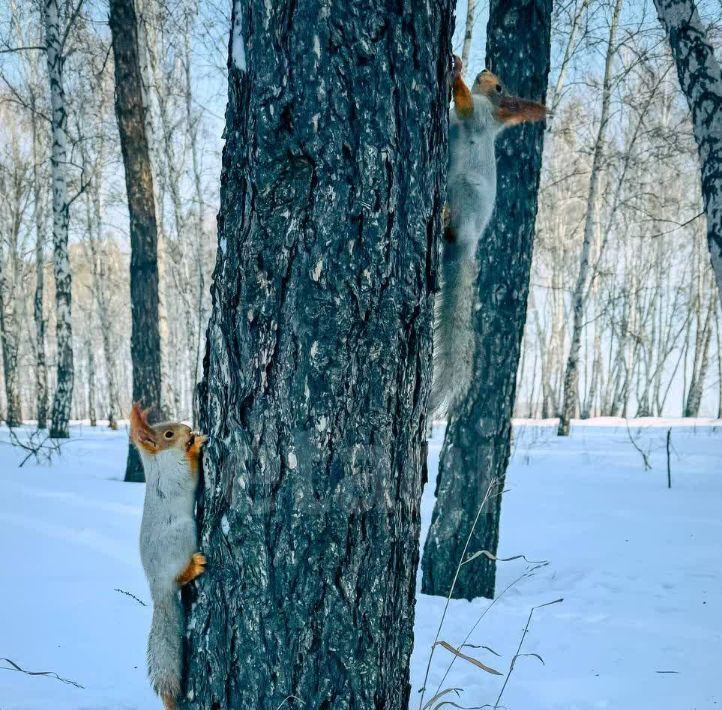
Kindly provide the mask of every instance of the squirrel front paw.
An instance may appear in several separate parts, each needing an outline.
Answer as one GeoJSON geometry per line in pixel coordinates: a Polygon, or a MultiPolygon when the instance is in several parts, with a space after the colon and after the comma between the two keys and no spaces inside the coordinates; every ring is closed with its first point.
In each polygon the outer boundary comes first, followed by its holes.
{"type": "Polygon", "coordinates": [[[187,584],[198,577],[205,571],[206,559],[202,553],[194,553],[184,570],[177,575],[176,580],[181,587],[187,584]]]}

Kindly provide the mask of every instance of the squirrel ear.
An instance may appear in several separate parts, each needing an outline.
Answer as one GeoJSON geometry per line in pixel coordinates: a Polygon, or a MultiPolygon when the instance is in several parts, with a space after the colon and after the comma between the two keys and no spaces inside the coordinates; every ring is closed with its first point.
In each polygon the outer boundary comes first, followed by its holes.
{"type": "Polygon", "coordinates": [[[134,403],[130,413],[130,436],[133,442],[137,447],[141,447],[150,453],[155,453],[159,448],[155,433],[148,423],[147,419],[149,410],[142,410],[139,402],[134,403]]]}

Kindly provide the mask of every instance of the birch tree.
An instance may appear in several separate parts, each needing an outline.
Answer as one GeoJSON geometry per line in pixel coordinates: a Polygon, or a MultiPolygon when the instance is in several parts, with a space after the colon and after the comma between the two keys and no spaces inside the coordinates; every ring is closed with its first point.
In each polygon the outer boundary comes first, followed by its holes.
{"type": "Polygon", "coordinates": [[[586,209],[584,233],[577,276],[572,299],[573,320],[571,342],[564,375],[564,389],[558,433],[561,437],[569,434],[572,418],[577,410],[579,389],[579,358],[584,322],[585,298],[587,294],[592,243],[599,216],[599,198],[600,182],[609,117],[612,82],[612,64],[616,49],[616,36],[622,4],[622,0],[614,0],[607,43],[602,93],[601,111],[598,132],[594,147],[586,209]]]}
{"type": "Polygon", "coordinates": [[[71,16],[62,24],[57,0],[41,0],[45,37],[47,65],[50,93],[52,142],[51,152],[53,259],[55,284],[56,346],[57,375],[52,407],[50,437],[67,438],[69,434],[69,424],[73,394],[74,376],[72,329],[72,277],[68,252],[68,236],[71,200],[68,193],[67,176],[68,147],[67,132],[67,113],[64,83],[65,44],[75,18],[71,16]]]}
{"type": "Polygon", "coordinates": [[[201,427],[211,436],[205,451],[201,544],[210,564],[199,585],[190,623],[186,708],[275,708],[292,700],[310,708],[407,709],[409,701],[409,675],[425,442],[426,401],[430,389],[434,274],[444,195],[452,7],[450,1],[422,4],[403,11],[369,0],[353,0],[331,12],[323,0],[303,3],[252,1],[234,4],[218,249],[201,403],[201,427]]]}
{"type": "Polygon", "coordinates": [[[665,30],[676,66],[680,85],[690,109],[694,136],[697,144],[701,173],[702,193],[707,224],[707,241],[718,291],[718,297],[722,303],[722,178],[719,173],[722,162],[722,70],[708,39],[694,0],[654,0],[659,18],[665,30]]]}

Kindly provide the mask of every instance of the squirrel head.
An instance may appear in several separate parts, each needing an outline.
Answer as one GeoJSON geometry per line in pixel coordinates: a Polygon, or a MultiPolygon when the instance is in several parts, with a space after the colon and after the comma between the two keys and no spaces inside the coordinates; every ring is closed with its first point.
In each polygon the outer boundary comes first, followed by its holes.
{"type": "Polygon", "coordinates": [[[547,109],[543,104],[511,95],[506,90],[500,79],[490,71],[485,69],[477,75],[471,90],[471,94],[485,97],[490,104],[492,116],[502,127],[543,120],[547,115],[547,109]]]}
{"type": "MultiPolygon", "coordinates": [[[[501,128],[522,123],[543,120],[547,115],[547,108],[541,103],[520,98],[509,94],[500,79],[493,73],[486,69],[478,74],[470,92],[462,77],[463,62],[456,54],[453,59],[453,85],[452,89],[456,113],[461,120],[473,119],[478,104],[473,101],[473,96],[483,97],[485,100],[480,108],[487,108],[491,117],[501,128]]],[[[484,122],[485,116],[476,116],[484,122]]]]}
{"type": "Polygon", "coordinates": [[[138,402],[133,404],[130,416],[130,437],[140,454],[154,456],[164,451],[174,449],[184,454],[187,460],[192,473],[197,473],[199,468],[201,449],[207,437],[192,430],[189,426],[181,423],[172,422],[149,425],[148,420],[148,410],[143,410],[138,402]]]}

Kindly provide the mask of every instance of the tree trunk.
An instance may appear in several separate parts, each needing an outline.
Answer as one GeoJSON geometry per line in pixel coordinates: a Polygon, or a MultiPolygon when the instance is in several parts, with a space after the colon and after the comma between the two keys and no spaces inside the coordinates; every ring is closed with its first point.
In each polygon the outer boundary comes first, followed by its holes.
{"type": "Polygon", "coordinates": [[[88,373],[88,413],[91,427],[97,427],[96,401],[96,384],[95,361],[92,344],[89,339],[86,343],[86,349],[88,373]]]}
{"type": "Polygon", "coordinates": [[[201,405],[201,425],[210,436],[204,456],[205,489],[200,513],[202,549],[210,562],[191,615],[186,708],[277,708],[282,705],[330,710],[407,709],[425,448],[426,403],[431,383],[432,316],[437,246],[444,195],[452,6],[450,0],[401,8],[367,0],[347,0],[342,3],[250,0],[234,5],[217,257],[201,405]]]}
{"type": "Polygon", "coordinates": [[[722,177],[719,172],[722,161],[722,70],[714,54],[713,48],[707,39],[704,26],[698,14],[694,0],[654,0],[659,18],[667,34],[682,91],[685,95],[691,112],[693,132],[698,149],[701,171],[702,194],[707,222],[707,241],[718,290],[718,296],[722,304],[722,177]]]}
{"type": "Polygon", "coordinates": [[[16,427],[22,423],[21,407],[18,378],[18,332],[14,289],[9,288],[6,273],[7,269],[4,255],[0,248],[0,340],[2,344],[3,371],[6,399],[5,421],[8,427],[16,427]]]}
{"type": "Polygon", "coordinates": [[[709,350],[716,307],[715,301],[710,300],[705,320],[698,319],[695,348],[694,363],[684,410],[684,417],[698,417],[704,391],[704,384],[709,363],[709,350]]]}
{"type": "MultiPolygon", "coordinates": [[[[467,598],[494,596],[495,564],[483,557],[460,569],[454,590],[451,585],[465,548],[469,554],[485,549],[493,553],[497,550],[501,493],[510,451],[511,424],[521,343],[525,323],[542,154],[544,129],[541,123],[508,130],[497,143],[497,197],[495,213],[482,238],[476,255],[480,265],[478,291],[480,307],[475,316],[475,350],[473,383],[463,402],[451,413],[440,461],[437,500],[424,551],[422,589],[425,593],[467,598]],[[476,519],[488,488],[495,493],[476,519]]],[[[528,98],[545,99],[550,59],[551,0],[539,0],[512,6],[499,0],[492,0],[487,33],[487,63],[505,81],[511,92],[528,98]]]]}
{"type": "Polygon", "coordinates": [[[63,80],[64,57],[62,37],[57,0],[43,0],[43,19],[45,27],[47,61],[50,90],[52,143],[51,156],[54,267],[56,306],[56,354],[57,366],[56,387],[53,399],[50,436],[56,438],[69,438],[69,422],[73,395],[74,377],[72,330],[72,280],[68,250],[69,209],[70,204],[67,192],[66,166],[68,149],[66,104],[63,80]]]}
{"type": "Polygon", "coordinates": [[[43,209],[43,191],[39,168],[40,164],[39,147],[40,139],[37,113],[35,108],[34,95],[30,113],[32,132],[33,177],[33,203],[35,227],[35,289],[33,299],[33,317],[35,328],[35,391],[37,428],[43,429],[47,428],[48,404],[48,387],[45,342],[44,291],[45,261],[45,221],[43,209]]]}
{"type": "Polygon", "coordinates": [[[466,77],[468,70],[470,53],[473,36],[473,32],[475,17],[476,0],[467,0],[467,6],[464,39],[462,49],[462,65],[464,74],[466,77]]]}
{"type": "MultiPolygon", "coordinates": [[[[124,164],[130,221],[131,258],[130,263],[130,291],[132,314],[131,353],[133,376],[133,399],[147,407],[160,405],[160,347],[158,301],[157,233],[152,176],[145,126],[145,119],[138,51],[137,24],[133,0],[110,0],[110,19],[115,67],[115,106],[124,164]]],[[[125,481],[143,481],[142,463],[134,447],[129,445],[125,481]]]]}
{"type": "Polygon", "coordinates": [[[558,431],[559,436],[567,436],[570,432],[571,420],[576,413],[579,384],[579,359],[592,243],[598,216],[599,188],[611,97],[611,77],[612,60],[616,51],[615,39],[621,10],[622,0],[615,0],[611,22],[607,47],[602,92],[602,101],[600,122],[593,153],[591,173],[587,202],[583,241],[578,272],[572,300],[573,316],[572,334],[564,379],[564,391],[558,431]]]}

